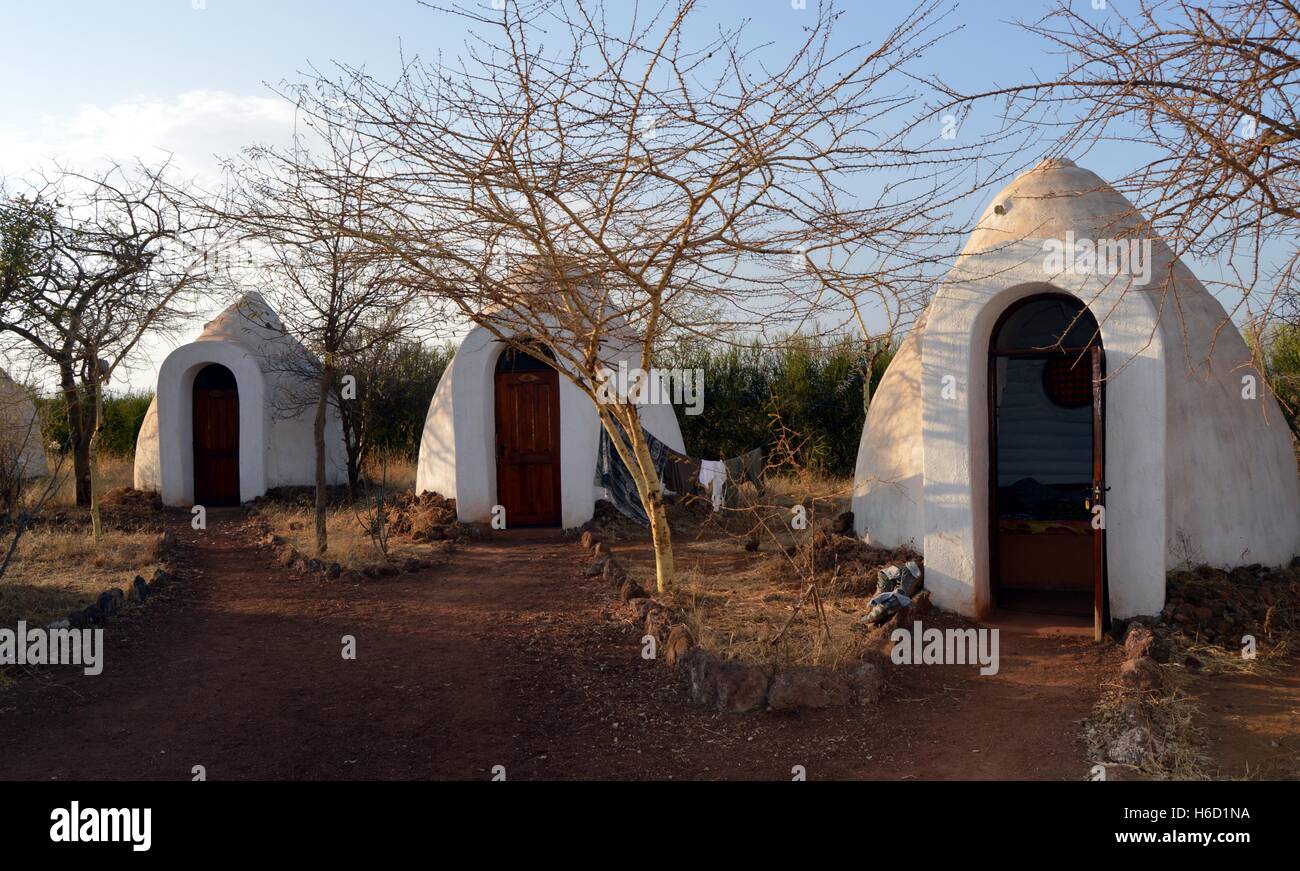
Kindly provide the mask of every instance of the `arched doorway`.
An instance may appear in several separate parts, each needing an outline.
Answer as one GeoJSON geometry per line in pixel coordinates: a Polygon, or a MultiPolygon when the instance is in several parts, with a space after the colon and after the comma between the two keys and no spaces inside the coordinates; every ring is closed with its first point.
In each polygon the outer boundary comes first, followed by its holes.
{"type": "Polygon", "coordinates": [[[990,580],[994,604],[999,608],[1084,617],[1091,614],[1098,637],[1108,617],[1105,611],[1104,501],[1103,353],[1096,321],[1080,300],[1064,294],[1041,294],[1019,301],[1003,314],[994,329],[989,351],[990,491],[990,580]]]}
{"type": "Polygon", "coordinates": [[[535,345],[530,354],[509,346],[499,356],[495,371],[495,427],[497,490],[497,503],[505,508],[507,525],[555,525],[561,522],[559,383],[557,370],[542,357],[554,360],[548,349],[535,345]]]}
{"type": "Polygon", "coordinates": [[[194,380],[192,409],[193,419],[194,502],[206,506],[238,505],[240,501],[239,450],[239,398],[235,376],[226,366],[210,363],[199,371],[194,380]]]}

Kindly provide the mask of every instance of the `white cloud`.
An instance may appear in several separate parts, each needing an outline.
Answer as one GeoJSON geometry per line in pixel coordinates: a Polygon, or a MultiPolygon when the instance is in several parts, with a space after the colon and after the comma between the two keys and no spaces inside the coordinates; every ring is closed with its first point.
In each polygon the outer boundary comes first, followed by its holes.
{"type": "MultiPolygon", "coordinates": [[[[220,160],[253,143],[288,145],[293,129],[294,107],[276,96],[249,96],[220,91],[189,91],[172,97],[129,100],[106,105],[86,105],[65,116],[46,115],[28,127],[4,126],[0,116],[0,178],[19,179],[55,161],[81,171],[92,172],[110,162],[130,162],[138,158],[152,165],[170,157],[178,177],[194,179],[204,186],[217,182],[220,160]]],[[[111,385],[115,389],[152,389],[159,362],[176,343],[190,340],[204,318],[200,317],[184,337],[148,336],[130,360],[131,366],[111,385]]],[[[0,354],[0,363],[20,367],[27,353],[0,354]]],[[[222,306],[215,299],[208,316],[222,306]]]]}
{"type": "Polygon", "coordinates": [[[109,161],[127,162],[139,158],[152,164],[172,156],[174,167],[184,175],[211,180],[217,174],[219,158],[235,154],[240,148],[253,143],[287,144],[293,129],[294,106],[279,97],[242,95],[221,91],[189,91],[172,97],[129,100],[107,105],[88,104],[66,116],[45,116],[27,128],[0,126],[0,176],[20,177],[54,159],[86,171],[109,161]]]}

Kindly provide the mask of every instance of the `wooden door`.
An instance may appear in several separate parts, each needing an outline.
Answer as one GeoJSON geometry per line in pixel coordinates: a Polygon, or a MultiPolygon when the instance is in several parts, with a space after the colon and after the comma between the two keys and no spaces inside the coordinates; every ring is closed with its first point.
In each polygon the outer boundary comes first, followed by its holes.
{"type": "Polygon", "coordinates": [[[236,505],[240,504],[239,481],[239,410],[237,389],[233,387],[206,387],[196,385],[193,397],[193,420],[194,502],[205,506],[236,505]]]}
{"type": "Polygon", "coordinates": [[[560,524],[561,518],[559,397],[558,374],[552,369],[538,371],[498,372],[495,377],[497,500],[506,510],[506,521],[509,526],[560,524]]]}
{"type": "Polygon", "coordinates": [[[1100,517],[1093,522],[1093,608],[1095,640],[1100,641],[1109,620],[1105,570],[1105,498],[1106,488],[1104,478],[1104,423],[1103,416],[1104,362],[1103,349],[1094,345],[1090,350],[1092,382],[1093,458],[1092,506],[1096,517],[1096,506],[1101,506],[1100,517]]]}

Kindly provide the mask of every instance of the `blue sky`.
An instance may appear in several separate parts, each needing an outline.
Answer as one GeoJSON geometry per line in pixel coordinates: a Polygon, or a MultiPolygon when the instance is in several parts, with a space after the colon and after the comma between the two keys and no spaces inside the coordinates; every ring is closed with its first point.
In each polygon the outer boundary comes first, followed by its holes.
{"type": "MultiPolygon", "coordinates": [[[[198,176],[215,171],[216,159],[254,141],[283,142],[291,129],[292,112],[270,89],[279,82],[297,80],[312,64],[325,68],[334,60],[362,66],[383,78],[397,71],[399,51],[426,57],[460,54],[467,35],[467,21],[409,0],[309,2],[303,0],[73,0],[0,0],[5,49],[0,55],[0,80],[7,84],[0,121],[0,177],[17,175],[51,157],[82,167],[104,158],[155,160],[170,152],[181,171],[198,176]]],[[[1022,81],[1055,68],[1060,61],[1013,24],[1016,19],[1034,20],[1046,10],[1040,0],[965,0],[947,17],[948,26],[959,29],[934,49],[916,70],[937,75],[967,91],[1022,81]]],[[[751,42],[772,42],[772,51],[793,50],[803,23],[816,14],[789,0],[704,0],[694,27],[748,20],[751,42]]],[[[873,41],[906,12],[907,2],[861,0],[836,4],[844,13],[836,31],[842,41],[873,41]]],[[[1139,163],[1137,156],[1110,149],[1090,155],[1083,163],[1106,178],[1115,178],[1139,163]]],[[[147,346],[131,377],[132,386],[151,386],[156,365],[172,342],[161,340],[147,346]]],[[[991,121],[991,104],[963,130],[963,138],[991,121]]],[[[1078,0],[1079,6],[1091,10],[1092,0],[1078,0]]],[[[992,192],[971,203],[976,209],[992,192]]],[[[486,12],[491,0],[476,4],[486,12]]]]}

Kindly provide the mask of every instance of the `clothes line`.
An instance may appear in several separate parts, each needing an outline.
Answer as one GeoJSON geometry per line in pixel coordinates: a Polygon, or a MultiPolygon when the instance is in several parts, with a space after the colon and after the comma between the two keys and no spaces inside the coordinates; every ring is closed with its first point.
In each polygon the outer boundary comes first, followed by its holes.
{"type": "MultiPolygon", "coordinates": [[[[734,505],[740,484],[751,481],[761,494],[763,490],[762,479],[764,448],[757,448],[728,460],[698,460],[675,451],[643,428],[653,464],[665,489],[676,494],[707,493],[716,511],[725,504],[734,505]]],[[[648,526],[649,522],[633,478],[615,447],[607,430],[602,425],[595,479],[595,484],[605,490],[610,502],[624,515],[644,526],[648,526]]],[[[615,426],[627,449],[631,447],[621,426],[615,421],[615,426]]]]}

